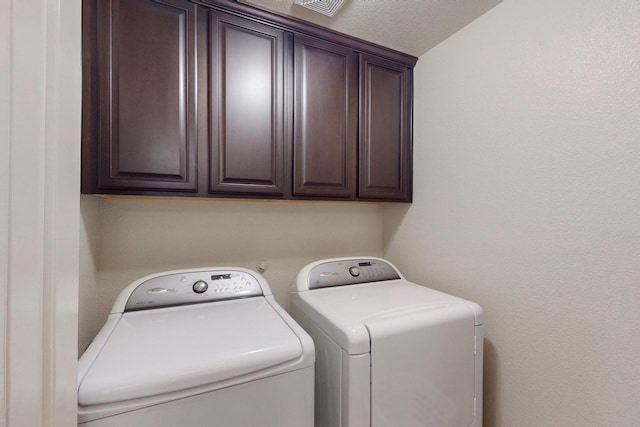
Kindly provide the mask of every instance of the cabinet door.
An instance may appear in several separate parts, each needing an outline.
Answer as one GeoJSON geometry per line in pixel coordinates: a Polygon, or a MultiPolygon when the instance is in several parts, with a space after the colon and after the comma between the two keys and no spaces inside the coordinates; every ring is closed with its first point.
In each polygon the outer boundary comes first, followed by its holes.
{"type": "Polygon", "coordinates": [[[295,66],[294,165],[294,195],[309,196],[323,196],[337,198],[355,198],[357,141],[357,66],[356,55],[351,49],[309,37],[295,36],[295,66]]]}
{"type": "Polygon", "coordinates": [[[365,54],[360,56],[360,131],[359,188],[358,197],[368,199],[379,199],[399,201],[411,201],[412,190],[411,161],[412,156],[411,137],[412,75],[410,69],[400,64],[365,54]]]}
{"type": "Polygon", "coordinates": [[[97,31],[99,103],[98,112],[98,190],[151,190],[189,192],[197,192],[196,159],[195,62],[196,6],[184,0],[106,0],[98,2],[97,31]]]}
{"type": "Polygon", "coordinates": [[[281,30],[227,14],[211,11],[210,16],[210,103],[210,192],[218,193],[283,195],[285,190],[285,120],[284,116],[285,96],[289,91],[285,91],[285,46],[287,33],[281,30]]]}

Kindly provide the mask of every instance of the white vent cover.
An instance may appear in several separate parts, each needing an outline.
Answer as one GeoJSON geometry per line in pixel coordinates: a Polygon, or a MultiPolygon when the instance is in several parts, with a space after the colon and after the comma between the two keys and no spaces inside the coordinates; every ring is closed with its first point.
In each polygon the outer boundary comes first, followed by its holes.
{"type": "Polygon", "coordinates": [[[310,9],[325,15],[332,16],[341,8],[345,0],[294,0],[294,3],[306,8],[310,9]]]}

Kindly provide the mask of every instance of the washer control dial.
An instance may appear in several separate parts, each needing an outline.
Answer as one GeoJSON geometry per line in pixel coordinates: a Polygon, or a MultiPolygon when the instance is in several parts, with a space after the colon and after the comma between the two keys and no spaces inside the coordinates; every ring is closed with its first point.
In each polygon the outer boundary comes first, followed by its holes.
{"type": "Polygon", "coordinates": [[[207,291],[209,286],[207,282],[203,280],[198,280],[193,284],[192,288],[194,292],[199,294],[203,293],[207,291]]]}
{"type": "Polygon", "coordinates": [[[353,266],[349,268],[349,274],[354,277],[358,277],[360,274],[360,270],[358,267],[354,266],[353,266]]]}

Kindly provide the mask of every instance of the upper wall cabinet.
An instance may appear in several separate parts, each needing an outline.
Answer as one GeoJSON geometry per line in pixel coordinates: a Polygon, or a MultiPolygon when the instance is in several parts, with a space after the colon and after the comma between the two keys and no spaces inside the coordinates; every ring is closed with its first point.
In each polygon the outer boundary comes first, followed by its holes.
{"type": "Polygon", "coordinates": [[[411,201],[411,142],[412,70],[416,58],[241,2],[221,0],[83,0],[83,80],[82,189],[83,193],[209,197],[238,197],[329,200],[411,201]]]}
{"type": "Polygon", "coordinates": [[[85,1],[85,32],[91,32],[90,45],[84,47],[84,62],[94,60],[90,70],[85,64],[84,82],[83,147],[83,189],[92,191],[113,190],[124,192],[132,190],[159,190],[177,192],[195,192],[197,188],[196,159],[196,5],[183,0],[144,1],[138,0],[85,1]],[[87,28],[87,15],[93,18],[94,28],[87,28]]]}
{"type": "Polygon", "coordinates": [[[357,92],[357,57],[355,52],[349,48],[310,37],[296,36],[295,50],[294,181],[294,195],[323,196],[342,198],[354,197],[357,177],[357,125],[358,121],[357,92]]]}
{"type": "Polygon", "coordinates": [[[210,11],[209,16],[209,62],[210,88],[208,120],[210,124],[210,193],[251,194],[267,194],[281,196],[285,195],[285,137],[287,133],[285,126],[285,76],[285,49],[289,48],[289,34],[276,28],[225,13],[210,11]]]}
{"type": "Polygon", "coordinates": [[[358,195],[362,198],[407,201],[411,199],[412,188],[411,153],[412,149],[411,142],[411,91],[412,83],[409,69],[399,64],[370,55],[362,54],[360,58],[360,89],[359,186],[358,195]]]}

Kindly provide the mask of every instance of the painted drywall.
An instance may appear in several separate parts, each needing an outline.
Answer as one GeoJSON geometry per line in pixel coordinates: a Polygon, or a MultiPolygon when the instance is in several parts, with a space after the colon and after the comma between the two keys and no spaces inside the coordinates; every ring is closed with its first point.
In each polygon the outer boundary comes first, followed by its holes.
{"type": "Polygon", "coordinates": [[[148,274],[174,269],[213,266],[236,266],[255,269],[259,263],[265,262],[268,268],[263,274],[270,286],[277,301],[287,310],[289,303],[288,291],[298,271],[309,262],[328,257],[359,255],[381,256],[382,247],[382,206],[374,204],[340,203],[179,200],[120,199],[104,199],[93,196],[87,196],[82,199],[83,236],[81,240],[82,250],[86,252],[82,260],[82,281],[80,290],[79,337],[79,350],[83,351],[104,322],[111,306],[122,289],[136,279],[148,274]]]}
{"type": "Polygon", "coordinates": [[[93,339],[107,317],[100,296],[100,288],[98,284],[98,273],[99,251],[101,239],[99,220],[100,198],[83,194],[80,199],[79,255],[79,280],[78,305],[78,351],[80,355],[93,339]]]}
{"type": "Polygon", "coordinates": [[[297,4],[294,0],[246,0],[250,3],[326,27],[344,33],[416,56],[421,55],[499,3],[502,0],[463,0],[379,1],[356,0],[346,1],[332,18],[297,4]]]}
{"type": "Polygon", "coordinates": [[[484,426],[493,427],[637,426],[640,422],[640,102],[640,3],[636,0],[601,1],[597,0],[507,0],[421,57],[415,70],[414,205],[384,207],[385,253],[411,280],[479,302],[486,311],[484,426]]]}
{"type": "Polygon", "coordinates": [[[81,67],[81,2],[45,0],[31,1],[4,1],[0,2],[0,170],[0,372],[0,427],[59,427],[76,425],[77,337],[78,240],[80,171],[81,67]]]}

